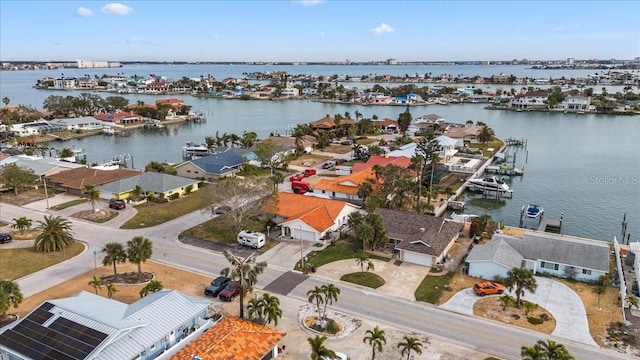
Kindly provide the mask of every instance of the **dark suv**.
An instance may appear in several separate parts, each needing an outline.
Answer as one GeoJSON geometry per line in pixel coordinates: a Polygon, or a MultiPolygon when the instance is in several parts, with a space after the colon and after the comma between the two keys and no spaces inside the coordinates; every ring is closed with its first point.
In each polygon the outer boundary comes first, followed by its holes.
{"type": "Polygon", "coordinates": [[[0,233],[0,243],[5,244],[3,243],[8,243],[12,241],[12,237],[10,234],[6,233],[0,233]]]}
{"type": "Polygon", "coordinates": [[[211,284],[205,288],[204,293],[205,295],[210,296],[217,297],[222,290],[229,284],[230,279],[226,277],[222,276],[219,276],[211,282],[211,284]]]}

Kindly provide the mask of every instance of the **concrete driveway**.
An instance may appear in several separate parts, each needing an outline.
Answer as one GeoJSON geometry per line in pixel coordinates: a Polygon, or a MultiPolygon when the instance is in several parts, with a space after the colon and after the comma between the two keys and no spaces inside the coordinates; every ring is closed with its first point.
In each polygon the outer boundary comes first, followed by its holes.
{"type": "MultiPolygon", "coordinates": [[[[589,327],[585,307],[580,297],[569,287],[561,283],[548,278],[540,277],[536,277],[537,284],[537,288],[536,292],[532,294],[528,292],[525,293],[524,299],[536,303],[551,313],[554,317],[556,321],[556,326],[551,335],[595,346],[598,346],[589,333],[589,327]]],[[[474,293],[470,287],[461,291],[456,294],[448,301],[439,307],[468,315],[473,315],[473,304],[481,298],[474,293]]],[[[511,292],[510,295],[515,296],[511,292]]]]}

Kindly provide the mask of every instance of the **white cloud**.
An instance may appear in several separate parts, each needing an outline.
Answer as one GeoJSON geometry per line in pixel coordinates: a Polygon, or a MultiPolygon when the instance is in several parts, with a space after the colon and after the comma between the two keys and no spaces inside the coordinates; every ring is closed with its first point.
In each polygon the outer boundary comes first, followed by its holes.
{"type": "Polygon", "coordinates": [[[323,38],[325,37],[325,32],[323,31],[319,32],[318,31],[317,36],[323,38]]]}
{"type": "Polygon", "coordinates": [[[569,30],[574,30],[580,28],[580,24],[573,24],[569,25],[564,25],[558,26],[553,29],[554,32],[561,32],[569,30]]]}
{"type": "Polygon", "coordinates": [[[326,0],[299,0],[297,1],[293,1],[305,6],[311,6],[323,3],[326,0]]]}
{"type": "Polygon", "coordinates": [[[101,9],[101,13],[112,15],[125,15],[133,11],[133,8],[130,7],[120,3],[110,3],[106,5],[101,9]]]}
{"type": "Polygon", "coordinates": [[[94,14],[93,11],[87,8],[81,7],[79,7],[76,11],[75,15],[82,17],[88,17],[93,15],[94,14]]]}
{"type": "Polygon", "coordinates": [[[390,33],[395,31],[396,30],[389,25],[385,23],[382,23],[381,25],[377,27],[370,30],[372,32],[376,34],[376,35],[380,35],[386,33],[390,33]]]}

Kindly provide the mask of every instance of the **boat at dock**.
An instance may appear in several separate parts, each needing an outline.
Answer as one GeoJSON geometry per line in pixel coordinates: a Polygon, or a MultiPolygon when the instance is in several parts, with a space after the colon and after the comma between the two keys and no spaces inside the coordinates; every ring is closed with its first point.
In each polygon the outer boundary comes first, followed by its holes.
{"type": "Polygon", "coordinates": [[[103,127],[103,134],[108,135],[115,135],[116,133],[116,131],[111,127],[103,127]]]}
{"type": "Polygon", "coordinates": [[[536,218],[540,217],[544,213],[544,209],[541,206],[534,204],[523,205],[522,211],[525,216],[529,218],[536,218]]]}
{"type": "Polygon", "coordinates": [[[183,157],[186,158],[200,157],[205,156],[210,154],[209,149],[206,144],[199,144],[192,142],[188,142],[182,148],[183,157]]]}
{"type": "Polygon", "coordinates": [[[465,223],[470,223],[474,218],[478,218],[479,216],[471,214],[458,214],[454,212],[451,215],[451,219],[456,222],[465,223]]]}
{"type": "Polygon", "coordinates": [[[479,191],[496,191],[504,193],[511,193],[512,191],[508,185],[501,179],[491,176],[492,177],[487,177],[475,179],[469,179],[468,182],[474,190],[479,191]]]}
{"type": "Polygon", "coordinates": [[[524,175],[524,168],[517,168],[513,165],[509,164],[501,164],[503,165],[495,166],[487,166],[485,170],[488,173],[513,176],[520,176],[524,175]]]}

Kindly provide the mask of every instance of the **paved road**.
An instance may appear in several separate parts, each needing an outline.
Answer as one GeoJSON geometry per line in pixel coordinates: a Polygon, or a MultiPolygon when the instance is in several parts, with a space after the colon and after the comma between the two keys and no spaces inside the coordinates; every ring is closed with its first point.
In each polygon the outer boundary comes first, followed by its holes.
{"type": "MultiPolygon", "coordinates": [[[[380,295],[343,284],[339,302],[332,307],[336,310],[413,331],[510,359],[519,359],[520,345],[534,343],[539,339],[547,339],[549,335],[508,326],[504,324],[455,313],[426,304],[380,295]]],[[[180,230],[194,226],[210,218],[209,214],[196,212],[152,228],[136,230],[119,230],[76,219],[71,219],[76,238],[87,243],[90,249],[102,248],[105,243],[112,241],[124,242],[135,236],[146,236],[154,242],[154,260],[209,275],[218,274],[221,269],[227,266],[226,260],[220,253],[180,243],[176,238],[180,230]]],[[[29,296],[92,269],[94,265],[94,255],[90,250],[71,260],[18,280],[24,295],[29,296]]],[[[565,344],[578,359],[625,359],[622,354],[558,338],[554,338],[565,344]]],[[[45,213],[2,203],[0,210],[0,219],[9,222],[14,218],[25,216],[35,220],[40,219],[45,213]]],[[[306,291],[333,280],[311,276],[289,292],[287,296],[303,301],[307,300],[306,291]]],[[[290,270],[275,264],[269,264],[257,287],[263,288],[290,270]]]]}

